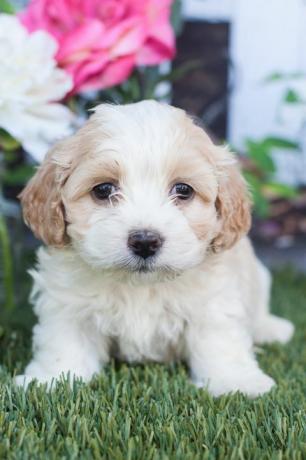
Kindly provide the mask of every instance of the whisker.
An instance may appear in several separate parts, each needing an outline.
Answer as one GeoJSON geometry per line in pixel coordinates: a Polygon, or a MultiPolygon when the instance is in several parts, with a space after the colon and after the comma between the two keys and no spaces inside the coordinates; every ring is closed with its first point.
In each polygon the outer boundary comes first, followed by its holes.
{"type": "Polygon", "coordinates": [[[109,202],[111,206],[114,206],[113,199],[116,199],[118,202],[118,200],[120,197],[124,199],[125,197],[123,193],[119,190],[118,190],[114,192],[108,197],[109,202]]]}

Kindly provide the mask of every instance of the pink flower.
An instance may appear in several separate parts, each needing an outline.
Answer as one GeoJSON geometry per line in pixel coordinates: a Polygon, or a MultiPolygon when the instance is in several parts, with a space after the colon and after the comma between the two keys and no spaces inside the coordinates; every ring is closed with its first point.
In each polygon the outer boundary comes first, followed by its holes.
{"type": "Polygon", "coordinates": [[[21,13],[20,19],[30,32],[42,28],[55,37],[59,45],[59,50],[56,57],[59,65],[72,75],[74,83],[74,93],[90,89],[102,89],[118,84],[125,80],[136,66],[158,64],[173,57],[175,52],[175,40],[172,28],[169,20],[172,0],[31,0],[29,6],[21,13]]]}

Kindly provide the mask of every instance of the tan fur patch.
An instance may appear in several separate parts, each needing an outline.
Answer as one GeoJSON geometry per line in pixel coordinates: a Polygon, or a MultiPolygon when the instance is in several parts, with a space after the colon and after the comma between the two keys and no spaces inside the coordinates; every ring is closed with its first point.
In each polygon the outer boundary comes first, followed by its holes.
{"type": "Polygon", "coordinates": [[[251,202],[249,193],[244,179],[237,166],[229,164],[222,167],[219,173],[219,186],[218,195],[216,201],[216,208],[218,212],[221,223],[221,228],[220,232],[213,241],[212,246],[215,252],[219,252],[224,249],[229,249],[245,234],[249,231],[251,224],[251,202]]]}

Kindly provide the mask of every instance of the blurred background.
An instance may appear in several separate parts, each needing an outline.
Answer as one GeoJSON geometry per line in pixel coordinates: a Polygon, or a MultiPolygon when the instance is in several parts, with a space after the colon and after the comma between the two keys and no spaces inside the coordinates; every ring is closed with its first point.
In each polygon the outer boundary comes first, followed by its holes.
{"type": "Polygon", "coordinates": [[[257,253],[272,269],[290,265],[294,271],[306,272],[306,58],[305,50],[306,34],[306,2],[302,0],[177,0],[50,0],[15,1],[0,0],[0,294],[0,318],[23,319],[31,314],[26,301],[30,287],[30,278],[25,272],[35,260],[34,251],[39,244],[23,224],[17,196],[43,158],[49,147],[59,139],[70,134],[85,122],[90,108],[103,101],[125,103],[151,98],[169,102],[200,118],[216,142],[229,144],[236,153],[253,195],[254,217],[251,234],[257,253]]]}

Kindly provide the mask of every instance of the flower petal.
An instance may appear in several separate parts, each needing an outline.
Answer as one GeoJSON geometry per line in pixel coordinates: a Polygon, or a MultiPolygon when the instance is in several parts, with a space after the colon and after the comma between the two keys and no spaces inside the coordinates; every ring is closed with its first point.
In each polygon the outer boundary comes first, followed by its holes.
{"type": "Polygon", "coordinates": [[[87,80],[80,89],[83,91],[100,89],[103,88],[103,89],[111,87],[121,83],[127,79],[132,71],[135,64],[135,56],[127,56],[116,59],[112,62],[108,63],[108,65],[104,67],[103,72],[90,77],[87,80]]]}
{"type": "Polygon", "coordinates": [[[58,61],[62,64],[78,61],[86,58],[93,48],[98,47],[98,45],[103,39],[105,29],[102,23],[97,20],[89,20],[75,29],[69,34],[63,37],[60,42],[60,48],[57,57],[58,61]]]}

